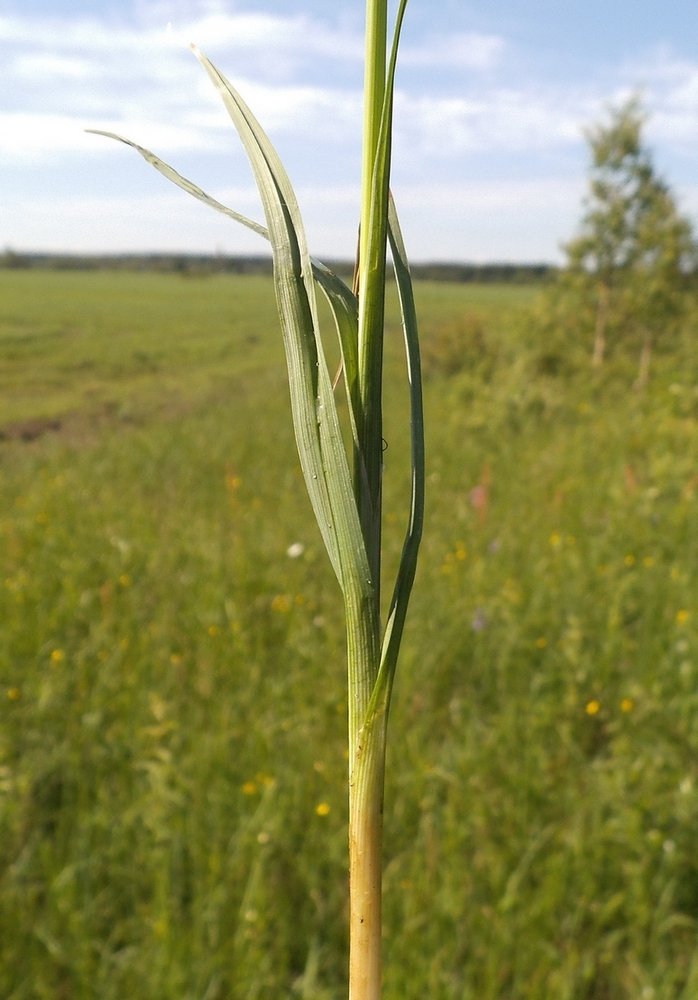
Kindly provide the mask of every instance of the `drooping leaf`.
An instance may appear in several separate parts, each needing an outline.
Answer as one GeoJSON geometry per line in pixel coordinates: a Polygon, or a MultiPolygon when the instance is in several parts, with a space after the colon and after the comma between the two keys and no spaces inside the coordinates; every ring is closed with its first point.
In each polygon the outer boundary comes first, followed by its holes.
{"type": "Polygon", "coordinates": [[[106,131],[87,128],[86,132],[111,138],[127,145],[139,152],[141,156],[170,181],[203,203],[240,223],[266,239],[270,239],[266,228],[217,201],[192,182],[185,178],[165,162],[149,150],[118,134],[106,131]]]}
{"type": "Polygon", "coordinates": [[[377,581],[372,576],[353,491],[332,385],[322,348],[311,263],[296,197],[284,168],[269,139],[235,88],[201,53],[196,53],[220,94],[243,143],[257,183],[265,213],[273,255],[276,295],[287,357],[293,417],[300,459],[314,511],[345,597],[350,685],[355,695],[350,700],[350,741],[354,745],[378,670],[380,653],[380,631],[376,594],[377,581]]]}
{"type": "MultiPolygon", "coordinates": [[[[310,257],[313,276],[324,292],[334,317],[342,355],[342,365],[349,404],[353,440],[357,444],[356,416],[358,403],[357,364],[358,320],[358,300],[351,290],[332,270],[316,258],[310,257]]],[[[105,136],[123,143],[134,149],[163,176],[201,202],[250,229],[268,241],[270,236],[267,228],[225,205],[208,194],[196,184],[186,178],[150,150],[119,134],[95,129],[86,129],[88,133],[105,136]]]]}
{"type": "MultiPolygon", "coordinates": [[[[258,185],[269,227],[264,227],[217,201],[150,151],[118,134],[90,130],[130,145],[169,180],[204,203],[258,233],[272,243],[279,310],[287,356],[291,401],[299,455],[314,512],[331,560],[343,590],[350,581],[355,589],[371,593],[372,583],[356,514],[350,476],[329,376],[322,349],[311,275],[321,285],[333,310],[342,348],[353,429],[355,425],[352,401],[355,370],[357,306],[355,296],[333,272],[308,256],[301,218],[293,190],[282,165],[261,127],[232,86],[202,54],[196,53],[221,94],[243,142],[258,185]],[[344,540],[342,558],[339,550],[338,531],[344,540]]],[[[352,608],[363,602],[352,597],[352,608]]]]}

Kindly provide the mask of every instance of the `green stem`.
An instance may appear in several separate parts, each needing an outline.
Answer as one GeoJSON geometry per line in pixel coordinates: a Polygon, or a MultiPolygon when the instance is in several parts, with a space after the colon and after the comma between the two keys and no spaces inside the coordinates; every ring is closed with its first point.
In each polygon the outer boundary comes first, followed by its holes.
{"type": "Polygon", "coordinates": [[[358,320],[356,441],[354,489],[373,590],[365,599],[363,628],[351,628],[351,602],[347,600],[347,620],[349,625],[350,777],[349,813],[350,859],[350,1000],[381,1000],[381,853],[387,716],[392,680],[421,531],[422,492],[421,399],[419,392],[419,362],[412,298],[404,292],[410,283],[396,216],[389,225],[392,100],[398,43],[407,0],[400,0],[390,61],[387,67],[387,0],[367,0],[366,76],[362,208],[358,270],[358,320]],[[390,227],[408,350],[413,430],[413,492],[410,525],[389,617],[384,656],[374,656],[380,637],[381,501],[382,483],[382,374],[387,240],[390,227]]]}
{"type": "Polygon", "coordinates": [[[381,124],[385,108],[388,0],[367,0],[361,215],[357,273],[358,311],[358,411],[356,415],[355,494],[373,587],[374,607],[364,609],[375,644],[365,640],[349,651],[350,749],[349,830],[350,852],[350,1000],[381,1000],[381,931],[382,823],[385,758],[385,715],[369,721],[369,706],[378,674],[380,657],[380,616],[382,449],[382,379],[388,188],[386,156],[380,157],[381,124]]]}
{"type": "Polygon", "coordinates": [[[385,91],[387,40],[387,0],[367,0],[366,18],[363,141],[361,214],[359,261],[364,264],[368,259],[367,249],[369,240],[372,203],[372,183],[385,91]]]}
{"type": "Polygon", "coordinates": [[[387,25],[387,0],[367,0],[362,189],[358,271],[359,275],[358,385],[361,404],[357,422],[359,445],[355,461],[355,493],[371,571],[377,608],[380,600],[381,501],[382,457],[382,374],[386,229],[386,209],[376,203],[376,167],[386,83],[387,25]]]}

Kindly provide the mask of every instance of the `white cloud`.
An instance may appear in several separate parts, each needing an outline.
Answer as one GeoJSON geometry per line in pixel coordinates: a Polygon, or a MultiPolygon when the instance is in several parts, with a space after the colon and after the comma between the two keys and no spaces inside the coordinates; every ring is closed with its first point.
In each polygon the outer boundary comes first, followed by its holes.
{"type": "Polygon", "coordinates": [[[21,113],[0,114],[0,156],[5,162],[9,159],[28,160],[43,159],[49,153],[84,150],[89,147],[79,123],[74,117],[21,113]]]}
{"type": "Polygon", "coordinates": [[[400,65],[405,66],[446,67],[473,70],[489,69],[498,64],[505,48],[504,40],[499,36],[474,33],[460,33],[451,36],[428,40],[422,46],[415,48],[405,48],[400,56],[400,65]]]}
{"type": "Polygon", "coordinates": [[[398,187],[395,193],[408,253],[412,260],[509,261],[547,261],[561,259],[560,244],[570,237],[576,225],[583,186],[581,179],[564,181],[554,176],[524,181],[501,180],[398,187]]]}
{"type": "Polygon", "coordinates": [[[593,112],[595,104],[587,95],[545,94],[504,89],[492,89],[471,97],[444,97],[427,95],[416,98],[401,91],[396,96],[396,117],[398,141],[402,142],[406,150],[420,150],[423,154],[440,157],[466,152],[494,150],[520,151],[580,143],[582,125],[593,112]]]}
{"type": "MultiPolygon", "coordinates": [[[[116,147],[103,138],[85,134],[85,129],[96,126],[94,121],[65,116],[27,113],[0,113],[0,163],[9,161],[38,162],[53,161],[57,155],[68,153],[78,153],[85,156],[97,153],[114,152],[116,147]]],[[[130,121],[128,125],[128,137],[143,144],[169,151],[195,150],[220,148],[203,132],[196,132],[188,128],[171,126],[157,122],[130,121]]],[[[99,122],[105,131],[123,132],[126,128],[123,122],[99,122]]]]}
{"type": "Polygon", "coordinates": [[[260,61],[273,61],[280,51],[290,52],[297,57],[320,55],[333,60],[342,59],[360,60],[363,56],[363,43],[361,37],[347,32],[331,30],[321,23],[304,16],[282,17],[264,14],[234,14],[219,12],[214,14],[142,28],[113,24],[93,18],[76,19],[0,17],[0,44],[25,45],[35,51],[46,50],[53,53],[71,51],[112,55],[121,49],[132,54],[187,47],[191,41],[211,51],[226,51],[233,54],[248,50],[260,61]]]}
{"type": "Polygon", "coordinates": [[[14,61],[13,71],[18,78],[27,81],[44,81],[56,78],[83,79],[90,75],[92,67],[87,60],[52,55],[47,53],[19,55],[14,61]]]}
{"type": "MultiPolygon", "coordinates": [[[[362,53],[361,39],[349,30],[337,29],[311,17],[229,12],[220,7],[177,23],[170,37],[162,26],[134,27],[110,24],[107,20],[0,17],[0,78],[6,101],[12,99],[14,113],[46,113],[81,122],[85,115],[99,116],[99,122],[157,121],[171,130],[169,148],[186,148],[177,127],[195,128],[194,142],[212,145],[211,131],[228,127],[211,87],[182,45],[193,38],[228,71],[270,131],[281,131],[305,138],[317,132],[326,143],[357,141],[361,115],[361,96],[358,89],[302,83],[300,67],[311,63],[315,74],[318,60],[359,61],[362,53]]],[[[523,150],[579,143],[582,125],[598,115],[605,96],[593,84],[577,89],[560,84],[545,89],[528,84],[503,86],[498,72],[507,43],[499,36],[464,32],[455,35],[428,38],[421,46],[404,48],[401,90],[397,96],[397,126],[405,144],[427,156],[500,149],[523,150]],[[487,70],[491,75],[467,79],[467,88],[434,83],[426,93],[420,74],[420,97],[410,89],[409,68],[487,70]]],[[[698,138],[698,64],[674,59],[662,50],[642,63],[629,63],[618,72],[618,92],[638,81],[645,84],[649,104],[656,113],[650,129],[662,141],[685,144],[698,138]]],[[[6,153],[23,145],[7,139],[1,145],[6,153]]]]}
{"type": "Polygon", "coordinates": [[[363,56],[363,42],[360,36],[332,30],[306,16],[282,17],[265,14],[229,14],[221,12],[199,19],[172,25],[172,37],[184,45],[193,40],[201,47],[213,51],[225,50],[234,53],[240,50],[250,50],[257,56],[266,61],[275,59],[280,51],[292,53],[296,57],[321,55],[327,58],[360,60],[363,56]]]}
{"type": "MultiPolygon", "coordinates": [[[[581,185],[552,178],[528,182],[477,182],[423,186],[410,184],[397,187],[396,196],[410,256],[415,261],[440,259],[473,260],[548,260],[558,255],[558,244],[572,233],[578,214],[581,185]]],[[[176,190],[168,191],[164,181],[162,190],[130,197],[71,197],[12,199],[0,204],[0,247],[9,245],[19,249],[58,250],[77,252],[168,251],[215,252],[266,254],[268,249],[264,241],[176,190]]],[[[327,258],[350,258],[354,255],[359,198],[357,185],[300,186],[297,191],[313,254],[327,258]]],[[[262,219],[258,198],[252,185],[211,191],[226,204],[254,218],[262,219]]]]}
{"type": "MultiPolygon", "coordinates": [[[[32,250],[72,252],[133,252],[184,251],[212,253],[218,250],[234,253],[266,254],[269,250],[264,240],[173,189],[171,194],[165,187],[163,193],[125,197],[69,197],[13,199],[0,204],[0,245],[32,250]]],[[[248,214],[259,216],[255,189],[247,188],[228,192],[235,207],[248,214]]]]}
{"type": "Polygon", "coordinates": [[[527,180],[467,181],[459,183],[407,185],[401,186],[396,193],[397,207],[441,210],[458,209],[481,211],[493,209],[500,210],[531,211],[543,208],[558,209],[580,202],[583,186],[579,179],[565,180],[554,177],[527,180]]]}
{"type": "Polygon", "coordinates": [[[629,60],[621,71],[625,84],[614,97],[616,105],[639,89],[641,95],[650,110],[648,133],[651,139],[680,147],[689,143],[693,144],[698,138],[698,63],[677,57],[663,45],[641,59],[629,60]]]}
{"type": "Polygon", "coordinates": [[[113,52],[125,48],[149,49],[158,44],[164,46],[167,42],[164,24],[161,31],[148,30],[144,31],[109,24],[94,18],[74,19],[38,17],[0,17],[0,43],[29,46],[33,50],[47,50],[54,53],[75,50],[88,52],[103,51],[113,52]]]}
{"type": "MultiPolygon", "coordinates": [[[[276,80],[268,65],[288,67],[306,58],[359,59],[361,52],[360,39],[346,31],[336,31],[310,18],[217,12],[177,24],[170,38],[164,27],[137,29],[87,19],[62,22],[46,19],[0,18],[0,78],[5,92],[15,95],[8,135],[0,138],[2,156],[35,157],[55,151],[98,149],[65,136],[81,129],[87,124],[122,132],[166,154],[174,149],[221,149],[220,131],[231,127],[212,86],[181,43],[192,37],[213,52],[224,70],[234,67],[234,82],[269,132],[325,145],[358,144],[363,100],[359,89],[302,83],[294,70],[291,79],[276,80]],[[20,46],[15,58],[1,62],[3,41],[20,46]],[[239,58],[241,52],[253,55],[251,61],[239,58]],[[29,122],[23,116],[49,116],[29,122]]],[[[574,97],[469,85],[470,97],[438,92],[414,97],[404,74],[396,102],[397,143],[414,155],[428,158],[496,148],[527,149],[547,144],[576,142],[588,107],[574,97]]],[[[403,53],[407,66],[493,69],[505,45],[499,36],[461,33],[450,38],[434,38],[403,53]]]]}
{"type": "MultiPolygon", "coordinates": [[[[104,178],[132,153],[82,131],[87,126],[120,132],[174,161],[204,150],[211,155],[216,175],[235,142],[232,125],[212,85],[183,44],[195,39],[231,77],[274,140],[291,149],[312,245],[321,254],[350,257],[354,248],[358,192],[356,185],[309,185],[307,166],[326,159],[329,179],[344,180],[348,158],[357,163],[362,111],[360,87],[361,38],[332,19],[262,14],[227,9],[222,1],[178,12],[175,5],[148,6],[136,26],[103,18],[45,18],[0,17],[0,166],[30,163],[37,187],[32,198],[16,190],[0,212],[0,244],[76,249],[212,249],[216,244],[241,252],[263,252],[254,238],[199,208],[183,207],[184,196],[177,193],[153,199],[43,198],[40,168],[65,170],[59,187],[70,191],[70,166],[99,163],[104,178]]],[[[698,61],[680,60],[664,49],[573,86],[562,80],[547,85],[517,74],[513,44],[499,35],[464,32],[433,36],[403,49],[395,116],[397,195],[415,259],[433,257],[534,259],[555,256],[557,243],[570,235],[578,215],[583,178],[537,177],[542,154],[569,162],[581,152],[583,126],[599,117],[608,98],[617,101],[641,83],[652,115],[648,135],[664,151],[691,151],[698,140],[698,61]],[[461,182],[481,154],[514,158],[521,181],[461,182]],[[416,179],[438,173],[443,184],[419,184],[416,179]]],[[[238,190],[232,206],[256,216],[238,190]]],[[[696,205],[695,192],[687,191],[689,205],[696,205]]]]}
{"type": "Polygon", "coordinates": [[[311,138],[340,143],[359,140],[363,98],[359,92],[317,87],[276,87],[254,83],[248,80],[234,82],[266,129],[275,132],[290,132],[300,137],[311,138]]]}

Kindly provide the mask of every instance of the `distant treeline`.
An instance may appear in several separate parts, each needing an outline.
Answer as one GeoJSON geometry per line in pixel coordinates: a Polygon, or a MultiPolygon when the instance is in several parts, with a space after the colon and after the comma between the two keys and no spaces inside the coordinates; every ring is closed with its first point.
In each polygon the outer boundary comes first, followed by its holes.
{"type": "Polygon", "coordinates": [[[547,281],[558,274],[558,268],[550,264],[524,264],[502,263],[474,264],[462,263],[435,262],[411,265],[412,274],[416,279],[449,282],[472,283],[504,283],[527,284],[547,281]]]}
{"type": "MultiPolygon", "coordinates": [[[[253,274],[272,275],[272,257],[180,254],[143,254],[87,255],[23,253],[7,250],[0,255],[0,269],[80,270],[116,270],[171,273],[193,276],[212,274],[253,274]]],[[[525,284],[545,282],[557,274],[557,268],[549,264],[519,264],[501,263],[479,264],[436,262],[411,265],[414,279],[446,282],[473,283],[506,283],[525,284]]],[[[351,277],[354,263],[346,261],[325,261],[331,269],[343,277],[351,277]]]]}

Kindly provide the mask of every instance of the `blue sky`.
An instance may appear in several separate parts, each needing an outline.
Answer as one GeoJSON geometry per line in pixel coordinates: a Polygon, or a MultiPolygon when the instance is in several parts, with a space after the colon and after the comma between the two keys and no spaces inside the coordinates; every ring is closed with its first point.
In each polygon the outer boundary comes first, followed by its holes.
{"type": "MultiPolygon", "coordinates": [[[[195,41],[241,90],[280,151],[299,195],[313,252],[324,257],[350,257],[354,250],[359,189],[363,1],[303,0],[115,0],[97,3],[86,0],[0,0],[0,245],[20,250],[266,252],[260,240],[169,186],[132,151],[83,132],[84,127],[110,128],[148,146],[231,207],[261,219],[261,211],[244,157],[219,101],[185,43],[195,41]]],[[[532,261],[560,259],[560,244],[572,235],[580,214],[588,160],[582,129],[639,87],[651,114],[646,134],[658,167],[675,190],[686,213],[698,219],[698,6],[688,2],[545,0],[410,0],[398,77],[393,185],[411,255],[415,260],[532,261]]]]}

